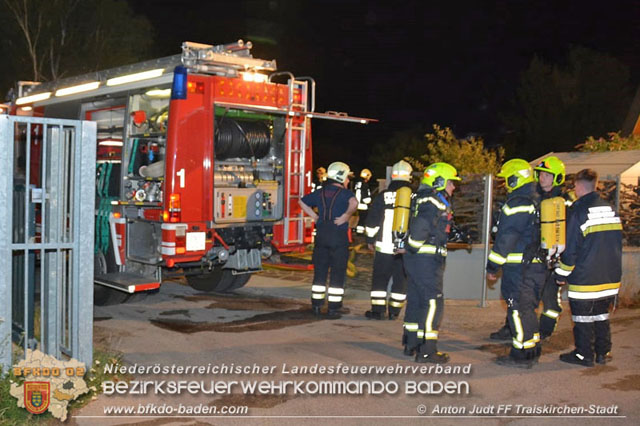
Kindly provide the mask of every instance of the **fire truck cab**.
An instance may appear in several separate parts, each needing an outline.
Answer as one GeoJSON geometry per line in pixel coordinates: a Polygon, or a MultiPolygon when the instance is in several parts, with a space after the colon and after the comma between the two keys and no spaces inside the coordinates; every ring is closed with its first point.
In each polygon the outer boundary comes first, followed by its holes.
{"type": "Polygon", "coordinates": [[[297,200],[310,190],[312,165],[310,118],[326,118],[366,124],[371,120],[338,113],[315,113],[315,82],[310,78],[297,78],[287,72],[277,72],[276,61],[253,58],[250,53],[251,43],[239,42],[216,46],[187,42],[182,44],[182,54],[52,82],[31,85],[23,96],[15,100],[15,108],[31,108],[33,114],[47,117],[83,119],[97,122],[95,273],[95,300],[97,304],[120,303],[134,293],[158,289],[163,279],[183,274],[191,286],[198,290],[225,292],[244,286],[251,273],[262,270],[262,259],[270,256],[273,249],[283,252],[301,249],[311,241],[312,224],[299,207],[297,200]]]}

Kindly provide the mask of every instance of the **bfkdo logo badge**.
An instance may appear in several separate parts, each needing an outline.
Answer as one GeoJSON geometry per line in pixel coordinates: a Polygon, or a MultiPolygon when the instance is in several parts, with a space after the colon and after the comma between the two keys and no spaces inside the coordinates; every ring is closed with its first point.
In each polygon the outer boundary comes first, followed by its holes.
{"type": "Polygon", "coordinates": [[[24,405],[28,412],[35,414],[40,414],[46,411],[50,402],[50,382],[34,382],[24,381],[24,405]]]}

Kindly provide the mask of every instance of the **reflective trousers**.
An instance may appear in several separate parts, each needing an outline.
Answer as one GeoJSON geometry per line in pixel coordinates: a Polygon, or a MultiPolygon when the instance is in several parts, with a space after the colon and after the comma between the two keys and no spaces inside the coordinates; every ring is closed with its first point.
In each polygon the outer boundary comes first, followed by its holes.
{"type": "Polygon", "coordinates": [[[384,313],[388,310],[389,314],[398,315],[405,303],[406,295],[406,276],[404,268],[403,258],[401,254],[389,254],[376,251],[374,258],[372,277],[371,299],[372,307],[372,311],[384,313]],[[387,291],[390,279],[392,279],[391,291],[389,295],[387,291]],[[387,295],[390,298],[387,302],[387,295]]]}
{"type": "Polygon", "coordinates": [[[443,284],[443,278],[446,258],[438,254],[419,254],[405,253],[404,258],[405,269],[408,277],[407,304],[404,321],[403,344],[410,349],[415,349],[424,354],[431,354],[437,352],[437,343],[439,330],[444,311],[443,284]]]}
{"type": "Polygon", "coordinates": [[[547,270],[545,284],[542,293],[542,311],[539,322],[539,331],[542,336],[550,336],[556,328],[559,317],[562,311],[561,302],[561,295],[562,287],[557,285],[552,270],[547,270]]]}
{"type": "Polygon", "coordinates": [[[355,232],[360,235],[365,233],[366,223],[366,219],[368,212],[368,210],[358,210],[358,222],[355,229],[355,232]]]}
{"type": "Polygon", "coordinates": [[[569,298],[570,307],[574,324],[573,330],[576,348],[578,353],[587,358],[593,359],[595,350],[595,354],[600,355],[604,355],[610,351],[612,347],[609,316],[609,308],[613,304],[615,296],[611,296],[602,299],[590,300],[577,299],[569,298]]]}
{"type": "Polygon", "coordinates": [[[312,306],[324,306],[325,296],[328,301],[328,306],[329,310],[336,310],[342,307],[342,303],[344,292],[344,285],[349,254],[349,250],[348,245],[333,247],[315,245],[312,259],[314,266],[314,275],[312,289],[312,306]],[[329,276],[329,287],[326,286],[327,279],[329,276]]]}
{"type": "Polygon", "coordinates": [[[507,264],[503,266],[503,272],[501,288],[502,296],[507,304],[507,317],[513,338],[512,342],[511,357],[518,359],[532,359],[539,355],[539,345],[540,339],[538,321],[535,310],[539,303],[547,269],[543,263],[532,263],[530,264],[507,264]]]}

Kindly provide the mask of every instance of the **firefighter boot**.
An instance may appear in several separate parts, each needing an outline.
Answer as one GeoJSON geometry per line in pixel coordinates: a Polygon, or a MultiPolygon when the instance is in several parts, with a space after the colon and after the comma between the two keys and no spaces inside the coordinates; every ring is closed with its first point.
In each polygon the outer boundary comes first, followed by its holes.
{"type": "Polygon", "coordinates": [[[556,327],[556,320],[550,318],[543,314],[540,317],[539,324],[540,324],[539,328],[540,338],[541,340],[545,340],[549,338],[552,334],[556,327]]]}
{"type": "Polygon", "coordinates": [[[388,319],[390,320],[394,320],[398,318],[401,310],[401,308],[389,306],[388,313],[388,319]]]}
{"type": "Polygon", "coordinates": [[[493,340],[505,341],[509,341],[512,339],[512,335],[511,330],[508,324],[505,324],[502,328],[497,331],[490,334],[490,339],[493,340]]]}
{"type": "Polygon", "coordinates": [[[509,354],[505,356],[501,356],[497,358],[495,362],[500,365],[511,367],[528,369],[538,362],[537,353],[536,348],[521,350],[512,347],[509,354]]]}
{"type": "Polygon", "coordinates": [[[376,311],[368,310],[370,311],[366,311],[365,314],[366,318],[370,319],[379,320],[383,320],[384,318],[384,314],[385,313],[376,311]]]}
{"type": "Polygon", "coordinates": [[[610,352],[605,353],[607,354],[596,354],[596,357],[595,362],[602,365],[606,364],[612,361],[612,356],[610,352]]]}
{"type": "Polygon", "coordinates": [[[415,357],[415,361],[419,363],[432,363],[443,364],[449,362],[449,354],[438,351],[436,348],[435,340],[428,340],[423,344],[418,347],[416,353],[415,357]]]}
{"type": "Polygon", "coordinates": [[[325,318],[331,320],[339,319],[341,318],[341,314],[339,310],[333,309],[329,309],[327,313],[325,318]]]}
{"type": "Polygon", "coordinates": [[[315,317],[318,318],[321,316],[321,306],[315,305],[313,306],[312,307],[312,312],[315,317]]]}
{"type": "Polygon", "coordinates": [[[403,333],[402,340],[402,344],[404,347],[403,354],[406,356],[414,357],[416,353],[416,347],[412,346],[410,347],[408,343],[408,339],[409,341],[405,330],[405,333],[403,333]]]}
{"type": "Polygon", "coordinates": [[[534,359],[530,359],[522,358],[523,359],[516,358],[510,355],[506,355],[504,356],[500,356],[494,361],[499,365],[511,367],[528,369],[532,368],[533,364],[535,363],[534,359]]]}
{"type": "Polygon", "coordinates": [[[534,358],[536,361],[540,358],[542,351],[542,347],[539,342],[534,349],[535,353],[534,358]]]}
{"type": "Polygon", "coordinates": [[[414,348],[409,348],[409,347],[405,345],[404,347],[403,354],[406,356],[414,357],[416,354],[416,349],[414,348]]]}
{"type": "Polygon", "coordinates": [[[559,359],[564,362],[574,364],[590,367],[594,366],[593,358],[588,358],[578,353],[576,349],[574,351],[559,355],[559,359]]]}
{"type": "Polygon", "coordinates": [[[415,361],[419,363],[430,363],[443,364],[448,362],[450,358],[448,354],[441,352],[438,351],[430,353],[425,353],[417,352],[416,354],[415,361]]]}

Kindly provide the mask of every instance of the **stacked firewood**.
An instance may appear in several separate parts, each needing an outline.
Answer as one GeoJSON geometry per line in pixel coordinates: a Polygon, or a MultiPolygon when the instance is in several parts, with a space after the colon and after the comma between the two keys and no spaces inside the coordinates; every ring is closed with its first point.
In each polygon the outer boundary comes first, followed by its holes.
{"type": "MultiPolygon", "coordinates": [[[[476,243],[482,243],[482,229],[484,209],[484,177],[480,175],[465,176],[457,186],[453,203],[455,223],[459,234],[466,237],[465,242],[476,243]]],[[[619,205],[619,213],[623,226],[624,246],[640,246],[640,187],[621,184],[618,203],[616,199],[617,193],[617,181],[603,180],[598,183],[598,190],[604,199],[613,206],[619,205]]],[[[502,180],[494,180],[493,195],[493,222],[506,198],[506,192],[502,180]]],[[[569,192],[573,191],[572,175],[568,175],[565,190],[569,192]]]]}

